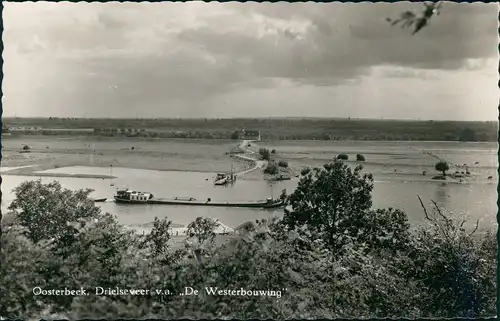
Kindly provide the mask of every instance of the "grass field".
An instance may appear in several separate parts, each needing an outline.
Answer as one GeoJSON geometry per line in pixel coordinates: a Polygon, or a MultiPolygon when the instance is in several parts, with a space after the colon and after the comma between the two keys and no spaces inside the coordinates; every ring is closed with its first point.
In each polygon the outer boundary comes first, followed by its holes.
{"type": "Polygon", "coordinates": [[[470,141],[497,141],[498,127],[497,122],[418,121],[385,120],[343,119],[304,119],[296,118],[238,119],[98,119],[56,118],[3,118],[4,127],[35,127],[42,128],[30,134],[61,135],[57,130],[65,129],[69,131],[65,134],[71,134],[70,130],[75,130],[74,135],[83,135],[76,129],[94,129],[87,135],[110,136],[134,136],[168,138],[177,137],[182,138],[229,139],[236,132],[242,129],[260,131],[262,139],[281,140],[399,140],[406,141],[410,140],[427,141],[454,141],[464,139],[470,141]],[[471,135],[463,135],[468,130],[471,135]]]}
{"type": "Polygon", "coordinates": [[[12,167],[34,165],[38,167],[21,169],[16,172],[25,173],[35,170],[40,170],[71,166],[96,166],[109,167],[109,166],[157,170],[173,170],[211,172],[228,172],[233,164],[235,172],[248,168],[249,164],[242,162],[238,162],[226,155],[228,151],[236,146],[236,142],[220,140],[157,140],[134,138],[59,137],[35,136],[10,136],[2,140],[2,167],[12,167]],[[31,148],[29,153],[18,153],[25,144],[31,148]]]}

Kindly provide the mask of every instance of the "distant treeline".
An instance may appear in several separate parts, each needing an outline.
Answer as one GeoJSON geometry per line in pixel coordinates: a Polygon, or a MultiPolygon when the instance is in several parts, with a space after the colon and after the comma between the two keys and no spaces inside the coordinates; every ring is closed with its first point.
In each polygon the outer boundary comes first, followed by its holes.
{"type": "Polygon", "coordinates": [[[498,127],[497,122],[422,121],[380,120],[322,119],[279,119],[275,118],[261,119],[110,119],[64,118],[51,117],[46,119],[37,118],[3,118],[4,125],[3,132],[8,132],[10,127],[40,128],[40,130],[29,130],[22,132],[28,134],[51,135],[72,134],[79,135],[147,137],[168,138],[243,139],[243,129],[247,132],[260,133],[262,140],[387,140],[448,141],[497,141],[498,127]],[[93,132],[83,133],[70,130],[92,128],[93,132]],[[66,129],[69,131],[44,131],[43,128],[60,129],[66,129]]]}

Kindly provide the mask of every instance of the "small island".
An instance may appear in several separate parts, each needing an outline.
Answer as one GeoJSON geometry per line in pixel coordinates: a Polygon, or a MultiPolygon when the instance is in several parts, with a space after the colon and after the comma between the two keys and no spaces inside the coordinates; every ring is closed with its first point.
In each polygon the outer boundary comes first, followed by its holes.
{"type": "Polygon", "coordinates": [[[289,180],[296,176],[293,172],[289,167],[288,162],[284,160],[279,160],[276,150],[274,149],[270,151],[269,149],[265,148],[260,148],[259,152],[261,159],[267,161],[267,166],[263,169],[264,175],[264,180],[275,181],[289,180]]]}

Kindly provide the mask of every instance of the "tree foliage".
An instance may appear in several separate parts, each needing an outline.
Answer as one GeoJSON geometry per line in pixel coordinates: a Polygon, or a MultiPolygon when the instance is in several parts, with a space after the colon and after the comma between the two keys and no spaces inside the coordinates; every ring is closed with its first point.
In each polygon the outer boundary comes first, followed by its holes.
{"type": "Polygon", "coordinates": [[[269,162],[271,154],[269,150],[270,149],[264,148],[260,148],[259,151],[259,153],[261,157],[264,160],[268,160],[269,162]]]}
{"type": "Polygon", "coordinates": [[[209,242],[209,243],[213,242],[215,237],[216,237],[215,230],[218,226],[218,222],[210,218],[204,217],[197,217],[195,221],[191,222],[187,227],[187,235],[191,238],[196,238],[199,243],[209,242]]]}
{"type": "Polygon", "coordinates": [[[411,11],[409,10],[402,13],[397,19],[387,18],[386,20],[393,26],[400,24],[401,28],[413,28],[412,36],[418,32],[430,23],[431,18],[435,16],[440,14],[440,10],[442,3],[441,1],[427,3],[423,1],[424,9],[418,12],[411,11]]]}
{"type": "Polygon", "coordinates": [[[441,161],[435,164],[435,169],[443,173],[443,176],[446,176],[446,170],[447,172],[450,168],[448,163],[444,161],[441,161]]]}
{"type": "Polygon", "coordinates": [[[365,161],[365,157],[361,154],[357,154],[356,156],[356,160],[359,162],[363,162],[365,161]]]}
{"type": "Polygon", "coordinates": [[[338,160],[348,160],[349,158],[347,154],[340,154],[335,158],[338,160]]]}
{"type": "Polygon", "coordinates": [[[290,196],[288,200],[291,210],[286,209],[283,222],[289,229],[304,226],[318,234],[330,250],[337,252],[342,252],[343,248],[349,244],[364,246],[368,250],[385,247],[395,249],[403,246],[407,240],[409,228],[405,214],[398,210],[371,210],[372,203],[371,194],[373,187],[373,176],[369,174],[361,174],[362,166],[358,166],[353,170],[345,163],[334,162],[336,163],[327,164],[322,168],[316,168],[304,171],[303,176],[296,189],[290,196]]]}
{"type": "Polygon", "coordinates": [[[142,238],[139,244],[139,248],[146,250],[146,257],[159,260],[164,262],[168,262],[169,256],[170,245],[169,243],[171,235],[170,236],[171,223],[173,223],[166,218],[161,220],[155,217],[153,222],[153,226],[150,232],[142,238]]]}
{"type": "Polygon", "coordinates": [[[469,128],[466,128],[462,130],[459,136],[459,141],[464,142],[472,142],[477,140],[476,134],[475,131],[469,128]]]}
{"type": "Polygon", "coordinates": [[[288,168],[288,162],[283,160],[281,160],[278,162],[278,166],[285,168],[288,168]]]}
{"type": "Polygon", "coordinates": [[[73,236],[79,229],[84,227],[90,219],[98,218],[101,213],[99,208],[95,206],[93,201],[88,198],[92,190],[88,189],[74,192],[67,189],[63,189],[58,182],[54,182],[47,184],[43,184],[39,181],[28,181],[24,182],[14,189],[15,199],[10,205],[8,209],[17,213],[17,218],[21,226],[25,227],[25,235],[35,243],[44,239],[53,239],[56,243],[61,242],[71,242],[73,236]]]}
{"type": "Polygon", "coordinates": [[[275,175],[279,173],[279,167],[273,162],[271,163],[270,161],[264,170],[264,173],[267,174],[271,175],[275,175]]]}
{"type": "Polygon", "coordinates": [[[352,169],[345,163],[326,164],[324,168],[304,170],[298,188],[290,195],[283,194],[291,208],[282,219],[258,220],[228,242],[217,246],[215,230],[217,222],[209,218],[198,218],[188,226],[185,246],[173,248],[171,223],[167,218],[154,220],[152,230],[143,236],[120,225],[113,216],[98,211],[88,199],[88,191],[69,191],[54,183],[24,182],[16,190],[16,200],[12,203],[15,219],[9,224],[2,222],[5,231],[2,236],[0,274],[0,316],[9,318],[80,319],[154,318],[165,319],[191,318],[212,319],[251,318],[255,319],[405,317],[484,317],[496,315],[496,268],[497,246],[494,234],[478,235],[464,229],[465,221],[454,221],[440,209],[424,214],[431,224],[414,232],[410,230],[404,212],[396,209],[372,209],[371,204],[373,178],[359,167],[352,169]],[[49,289],[86,289],[93,292],[94,287],[169,291],[170,295],[101,295],[33,296],[33,286],[49,289]],[[205,287],[216,287],[220,289],[273,290],[266,295],[220,296],[207,294],[205,287]],[[186,286],[199,290],[197,296],[180,296],[186,286]],[[68,229],[66,222],[55,215],[64,216],[74,229],[68,229]],[[56,242],[55,240],[71,236],[71,242],[56,242]]]}

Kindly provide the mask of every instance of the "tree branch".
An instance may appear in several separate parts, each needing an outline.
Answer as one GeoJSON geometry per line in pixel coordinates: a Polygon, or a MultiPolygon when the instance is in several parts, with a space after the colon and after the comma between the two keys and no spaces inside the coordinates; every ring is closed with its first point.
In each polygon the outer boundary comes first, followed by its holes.
{"type": "Polygon", "coordinates": [[[432,222],[434,221],[429,217],[429,216],[426,208],[420,196],[418,194],[417,196],[424,211],[424,212],[426,219],[432,222]]]}
{"type": "Polygon", "coordinates": [[[446,223],[449,224],[451,220],[443,214],[437,203],[433,200],[430,201],[433,203],[438,214],[443,217],[446,223]]]}
{"type": "Polygon", "coordinates": [[[479,218],[476,223],[475,229],[468,235],[468,237],[472,236],[477,230],[479,226],[479,218]]]}

